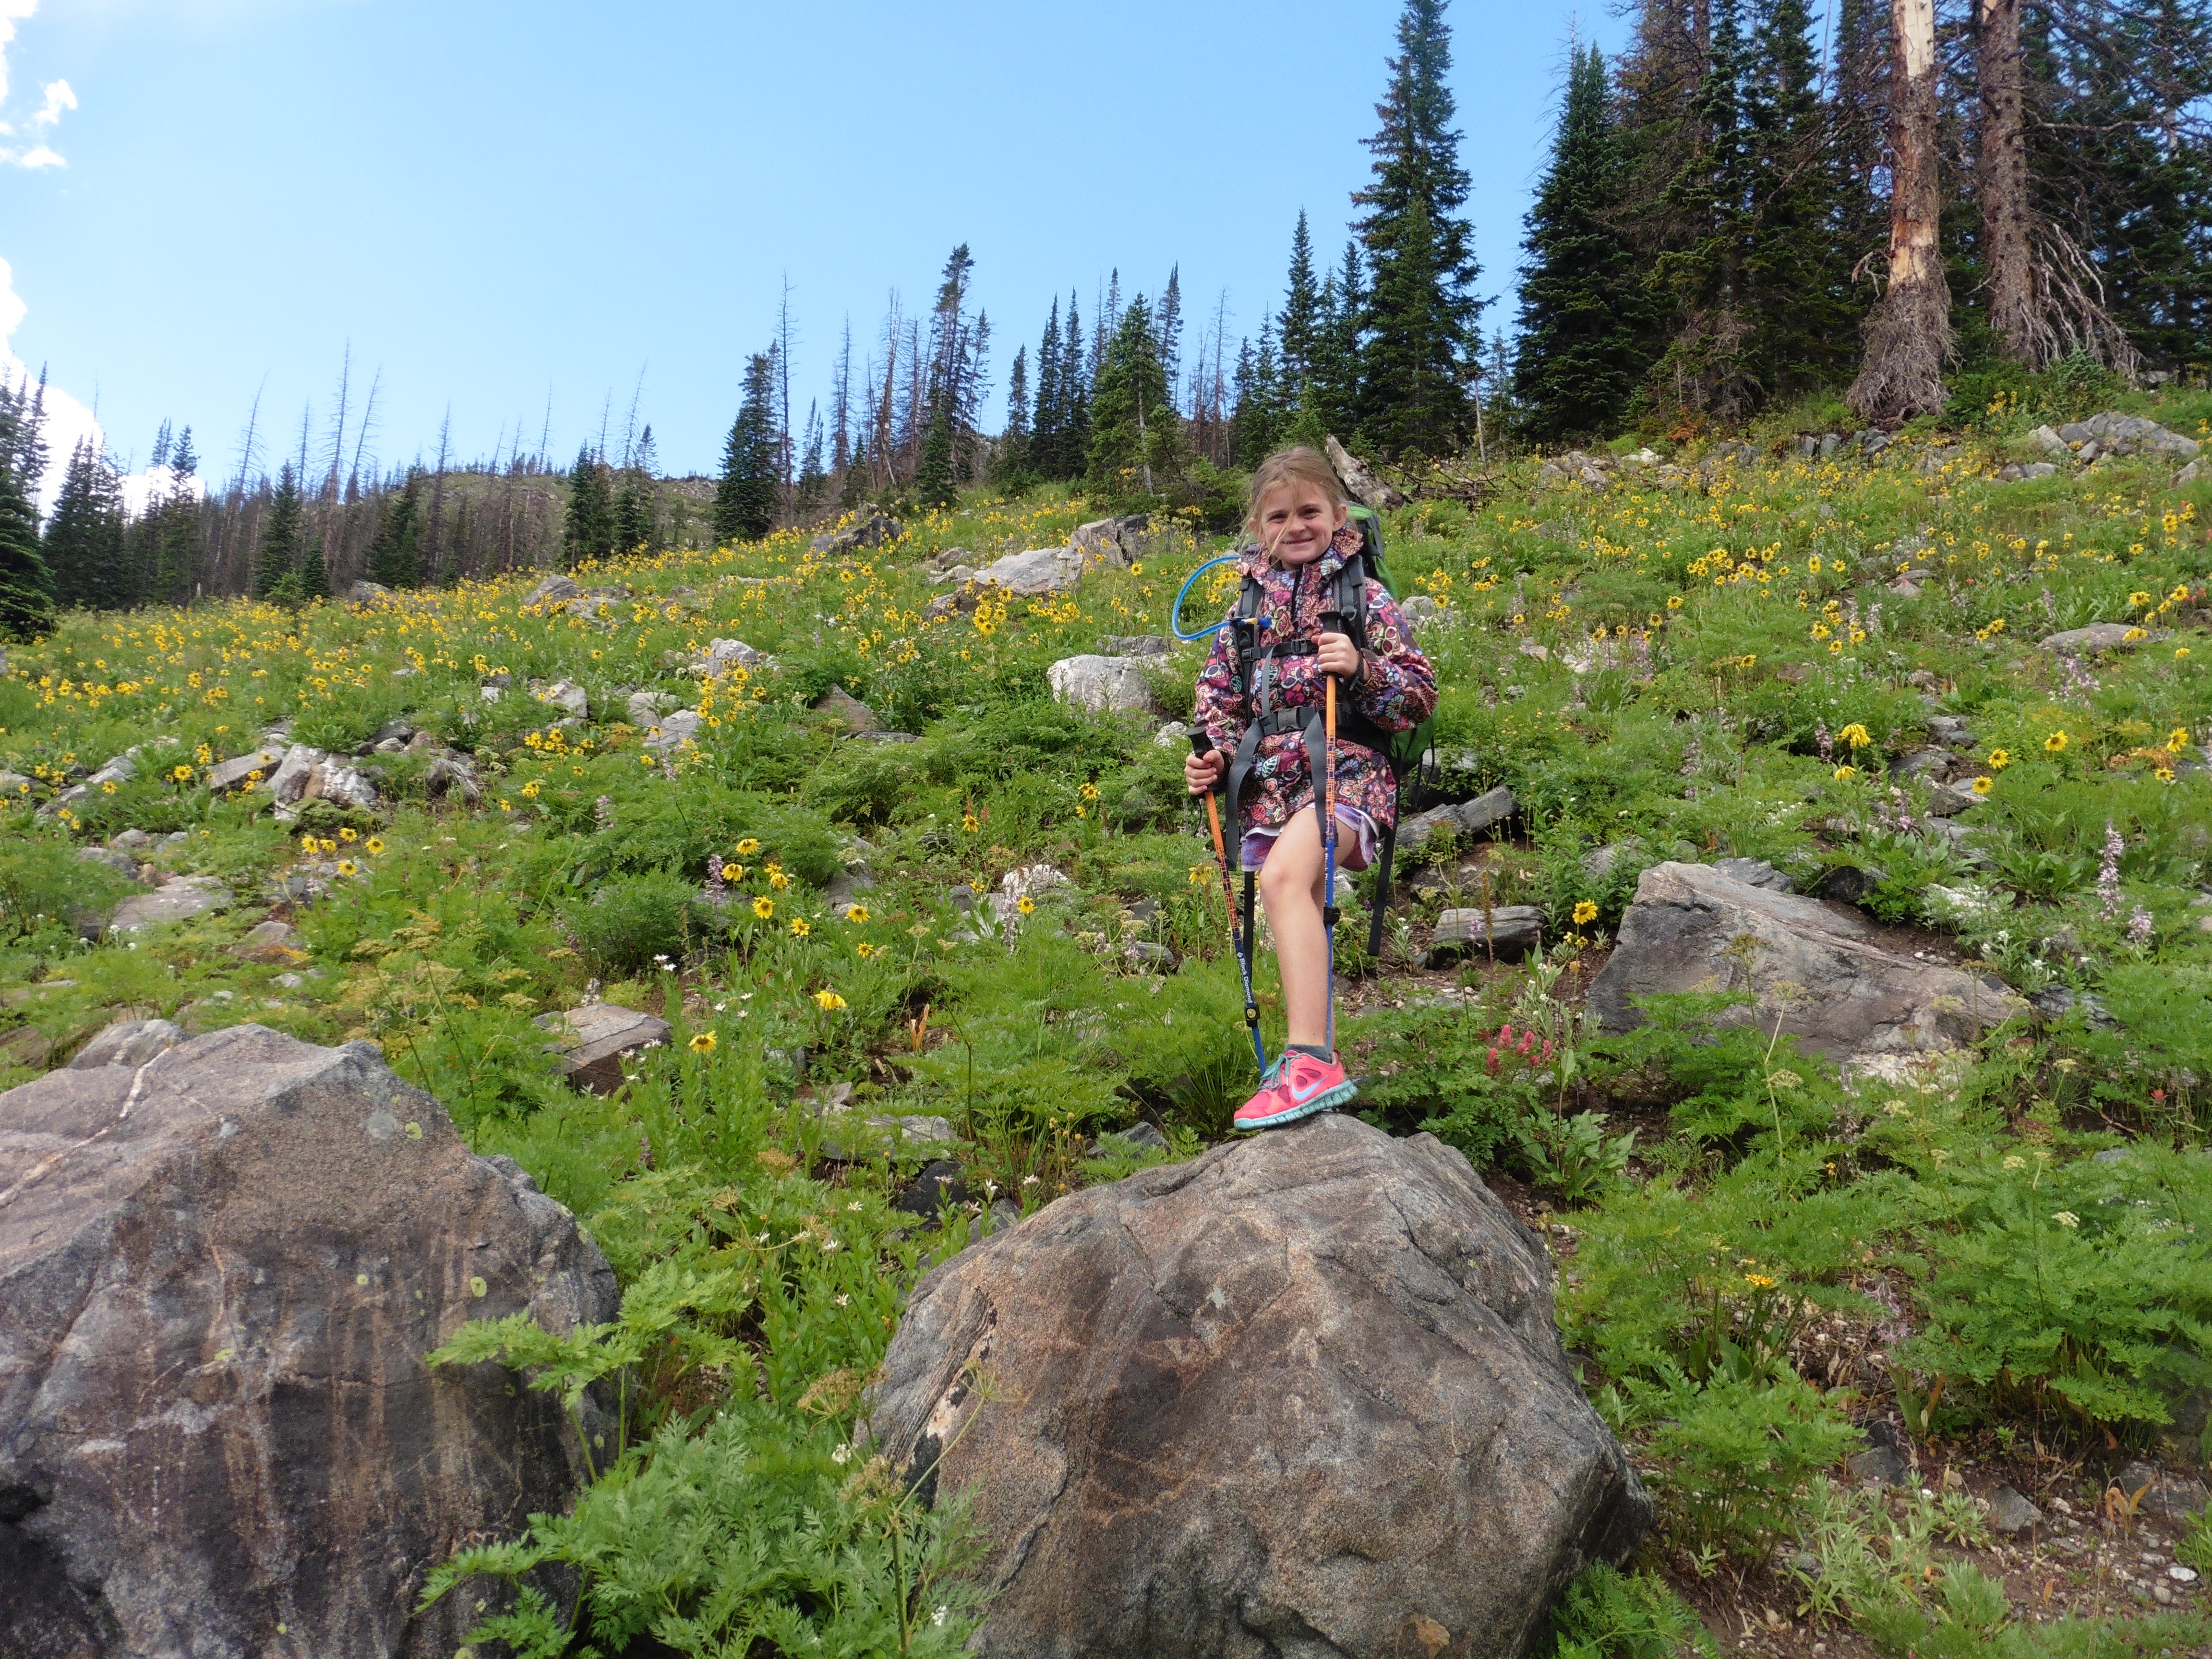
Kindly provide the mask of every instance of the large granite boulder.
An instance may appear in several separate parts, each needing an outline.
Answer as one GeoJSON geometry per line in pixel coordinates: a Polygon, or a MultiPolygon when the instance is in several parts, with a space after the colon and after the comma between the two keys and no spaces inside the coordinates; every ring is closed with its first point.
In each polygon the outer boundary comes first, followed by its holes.
{"type": "Polygon", "coordinates": [[[614,1279],[597,1246],[509,1160],[472,1157],[435,1099],[399,1081],[368,1042],[324,1049],[246,1024],[204,1036],[138,1062],[58,1070],[0,1096],[0,1653],[111,1656],[371,1655],[447,1659],[477,1616],[471,1595],[414,1612],[426,1574],[459,1545],[521,1532],[532,1513],[561,1510],[578,1490],[583,1455],[557,1403],[492,1365],[431,1371],[423,1357],[468,1320],[526,1313],[561,1334],[615,1313],[614,1279]]]}
{"type": "Polygon", "coordinates": [[[937,1267],[917,1286],[871,1401],[871,1441],[931,1495],[965,1489],[989,1544],[978,1576],[992,1598],[974,1650],[984,1656],[1364,1659],[1388,1655],[1519,1656],[1528,1649],[1560,1587],[1594,1559],[1619,1560],[1648,1525],[1650,1506],[1625,1455],[1572,1380],[1553,1322],[1553,1267],[1543,1248],[1486,1188],[1461,1155],[1426,1135],[1396,1140],[1348,1115],[1329,1115],[1069,1196],[937,1267]]]}
{"type": "Polygon", "coordinates": [[[151,891],[128,897],[118,905],[107,924],[110,933],[125,933],[191,920],[201,915],[230,908],[234,895],[225,883],[212,876],[182,876],[151,891]]]}
{"type": "Polygon", "coordinates": [[[998,587],[1016,597],[1036,597],[1072,591],[1078,584],[1086,565],[1085,555],[1072,545],[1030,550],[1007,555],[975,572],[971,580],[980,585],[998,587]]]}
{"type": "Polygon", "coordinates": [[[1842,1062],[1860,1063],[1958,1048],[2027,1008],[2002,981],[1978,979],[1951,967],[1899,954],[1880,944],[1877,927],[1856,909],[1743,882],[1713,866],[1668,861],[1644,870],[1619,932],[1617,948],[1590,986],[1588,1002],[1607,1031],[1632,1030],[1644,1020],[1632,997],[1702,990],[1751,990],[1757,1002],[1724,1011],[1721,1024],[1758,1022],[1761,1029],[1795,1034],[1809,1048],[1842,1062]]]}
{"type": "Polygon", "coordinates": [[[1127,568],[1165,545],[1165,532],[1156,529],[1152,514],[1138,514],[1091,521],[1078,527],[1072,534],[1070,544],[1094,563],[1107,568],[1127,568]]]}
{"type": "Polygon", "coordinates": [[[1098,712],[1159,713],[1149,674],[1160,665],[1158,658],[1085,654],[1054,661],[1047,669],[1048,684],[1055,698],[1079,708],[1098,712]]]}

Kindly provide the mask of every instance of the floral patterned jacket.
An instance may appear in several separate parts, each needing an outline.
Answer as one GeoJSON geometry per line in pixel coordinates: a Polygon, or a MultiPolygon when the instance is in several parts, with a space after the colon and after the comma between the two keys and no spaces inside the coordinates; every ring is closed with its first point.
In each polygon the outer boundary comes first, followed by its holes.
{"type": "MultiPolygon", "coordinates": [[[[1399,607],[1378,582],[1367,585],[1367,641],[1360,675],[1339,687],[1340,715],[1347,697],[1376,727],[1394,731],[1414,727],[1431,714],[1437,700],[1434,674],[1399,607]]],[[[1318,561],[1293,569],[1273,565],[1257,547],[1248,548],[1239,574],[1257,576],[1263,586],[1259,616],[1270,621],[1262,641],[1317,637],[1335,574],[1360,544],[1358,528],[1347,525],[1318,561]]],[[[1242,833],[1280,827],[1314,799],[1304,739],[1295,732],[1263,738],[1241,799],[1242,833]]],[[[1195,719],[1217,748],[1233,751],[1257,712],[1250,691],[1238,677],[1231,599],[1231,625],[1219,629],[1197,683],[1195,719]]],[[[1388,762],[1370,749],[1340,738],[1336,749],[1336,787],[1339,804],[1357,806],[1383,829],[1395,823],[1395,793],[1388,762]]],[[[1255,660],[1255,678],[1267,678],[1269,708],[1322,708],[1324,678],[1311,654],[1255,660]]]]}

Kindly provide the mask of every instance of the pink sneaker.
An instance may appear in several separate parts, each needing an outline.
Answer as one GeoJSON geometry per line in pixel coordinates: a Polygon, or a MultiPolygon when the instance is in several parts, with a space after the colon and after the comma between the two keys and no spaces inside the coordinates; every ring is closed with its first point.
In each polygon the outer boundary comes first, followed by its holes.
{"type": "Polygon", "coordinates": [[[1358,1091],[1336,1058],[1324,1061],[1304,1054],[1291,1052],[1278,1061],[1263,1080],[1262,1087],[1233,1115],[1233,1127],[1250,1132],[1280,1126],[1347,1103],[1358,1091]]]}

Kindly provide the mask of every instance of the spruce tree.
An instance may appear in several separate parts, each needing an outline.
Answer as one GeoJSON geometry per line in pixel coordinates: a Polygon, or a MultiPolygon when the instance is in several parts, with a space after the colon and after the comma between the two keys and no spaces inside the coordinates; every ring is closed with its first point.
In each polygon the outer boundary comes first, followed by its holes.
{"type": "Polygon", "coordinates": [[[1069,481],[1083,477],[1086,467],[1092,428],[1092,378],[1079,319],[1077,295],[1072,289],[1063,325],[1060,380],[1058,477],[1069,481]]]}
{"type": "Polygon", "coordinates": [[[1539,441],[1607,432],[1618,422],[1638,382],[1644,362],[1641,323],[1643,285],[1635,255],[1614,222],[1622,179],[1604,57],[1595,44],[1575,53],[1550,161],[1526,222],[1519,326],[1521,346],[1516,392],[1526,433],[1539,441]]]}
{"type": "Polygon", "coordinates": [[[422,586],[420,493],[421,471],[410,470],[401,489],[387,494],[380,515],[378,529],[367,554],[369,580],[394,589],[414,589],[422,586]]]}
{"type": "Polygon", "coordinates": [[[821,506],[827,495],[829,478],[824,465],[824,428],[819,415],[817,402],[810,401],[795,496],[796,513],[803,519],[810,516],[821,506]]]}
{"type": "Polygon", "coordinates": [[[616,526],[610,470],[587,443],[581,447],[570,477],[570,491],[563,520],[562,563],[565,569],[574,569],[589,561],[602,561],[611,556],[615,546],[616,526]]]}
{"type": "Polygon", "coordinates": [[[1294,394],[1310,372],[1316,331],[1321,321],[1321,290],[1314,265],[1307,213],[1301,208],[1295,230],[1285,301],[1277,325],[1278,355],[1283,380],[1294,394]]]}
{"type": "Polygon", "coordinates": [[[1176,405],[1179,386],[1183,323],[1178,264],[1172,267],[1156,314],[1155,331],[1158,354],[1168,387],[1171,406],[1176,405]]]}
{"type": "Polygon", "coordinates": [[[1235,396],[1231,422],[1231,458],[1235,465],[1249,470],[1255,467],[1280,444],[1288,413],[1288,395],[1277,362],[1274,342],[1268,320],[1264,319],[1257,348],[1249,339],[1241,344],[1234,382],[1235,396]]]}
{"type": "MultiPolygon", "coordinates": [[[[653,481],[656,471],[654,442],[650,425],[646,426],[623,472],[623,482],[614,504],[614,549],[624,555],[652,548],[656,540],[653,481]]],[[[817,439],[811,453],[812,471],[819,472],[820,446],[817,439]]],[[[802,493],[808,482],[802,478],[802,493]]]]}
{"type": "Polygon", "coordinates": [[[940,509],[951,507],[957,503],[957,493],[954,464],[953,422],[944,399],[933,400],[928,416],[915,477],[915,497],[923,506],[940,509]]]}
{"type": "Polygon", "coordinates": [[[45,454],[40,428],[44,411],[27,386],[11,390],[0,382],[0,636],[27,641],[50,631],[55,620],[53,579],[42,555],[33,495],[40,478],[28,462],[45,454]]]}
{"type": "Polygon", "coordinates": [[[1464,392],[1464,370],[1477,353],[1481,301],[1472,291],[1480,271],[1472,251],[1471,228],[1461,215],[1471,186],[1459,160],[1459,134],[1450,127],[1455,106],[1446,80],[1450,64],[1449,30],[1443,20],[1444,0],[1408,0],[1401,15],[1389,91],[1376,108],[1382,128],[1366,143],[1375,156],[1372,183],[1353,198],[1369,212],[1356,226],[1371,270],[1371,295],[1362,307],[1355,279],[1339,300],[1358,317],[1350,409],[1361,437],[1386,453],[1453,453],[1472,428],[1464,392]]]}
{"type": "Polygon", "coordinates": [[[1024,487],[1031,476],[1030,390],[1026,344],[1019,348],[1010,368],[1006,422],[999,443],[994,463],[994,479],[1002,488],[1015,491],[1024,487]]]}
{"type": "Polygon", "coordinates": [[[1039,349],[1030,441],[1030,465],[1037,478],[1049,480],[1060,477],[1060,348],[1059,304],[1055,295],[1039,349]]]}
{"type": "Polygon", "coordinates": [[[267,513],[264,518],[253,574],[253,592],[256,598],[270,599],[287,577],[294,578],[292,586],[297,589],[299,568],[305,540],[305,516],[299,477],[293,464],[289,459],[283,463],[267,513]]]}
{"type": "Polygon", "coordinates": [[[46,531],[44,556],[53,580],[58,604],[87,609],[115,609],[125,604],[122,571],[125,526],[120,486],[112,468],[87,438],[75,447],[46,531]]]}
{"type": "Polygon", "coordinates": [[[323,538],[318,534],[308,541],[298,568],[299,591],[302,602],[311,603],[330,598],[323,538]]]}
{"type": "Polygon", "coordinates": [[[774,364],[769,353],[758,353],[750,357],[740,408],[728,436],[714,507],[713,524],[718,546],[763,538],[774,526],[777,476],[774,408],[774,364]]]}
{"type": "Polygon", "coordinates": [[[1368,300],[1358,242],[1348,240],[1339,268],[1325,281],[1320,295],[1306,372],[1293,390],[1296,395],[1282,435],[1286,441],[1318,447],[1328,434],[1352,441],[1359,436],[1359,402],[1362,387],[1364,330],[1368,300]]]}
{"type": "Polygon", "coordinates": [[[1152,309],[1141,294],[1125,307],[1104,354],[1090,402],[1091,427],[1085,485],[1095,495],[1112,498],[1157,495],[1182,473],[1182,424],[1170,402],[1152,309]]]}

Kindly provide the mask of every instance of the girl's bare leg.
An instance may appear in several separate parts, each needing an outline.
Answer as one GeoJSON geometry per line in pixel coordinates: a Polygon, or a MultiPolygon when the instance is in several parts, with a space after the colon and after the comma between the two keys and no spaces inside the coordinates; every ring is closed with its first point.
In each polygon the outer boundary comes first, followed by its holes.
{"type": "Polygon", "coordinates": [[[1286,1008],[1288,1042],[1318,1048],[1328,1044],[1328,942],[1322,913],[1325,857],[1316,814],[1310,805],[1297,811],[1276,840],[1259,874],[1258,884],[1275,941],[1286,1008]]]}

